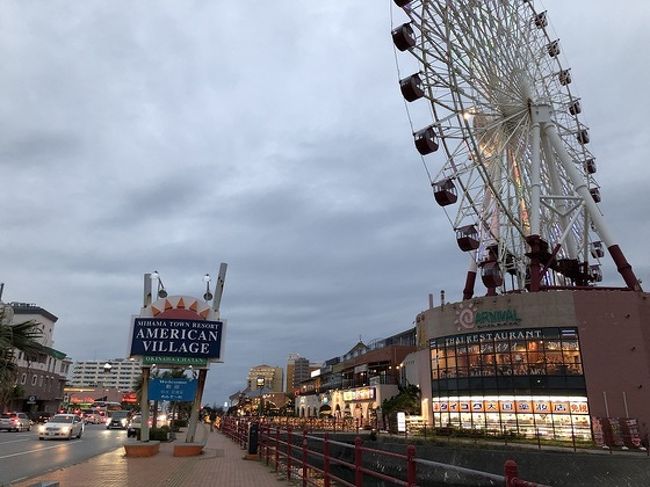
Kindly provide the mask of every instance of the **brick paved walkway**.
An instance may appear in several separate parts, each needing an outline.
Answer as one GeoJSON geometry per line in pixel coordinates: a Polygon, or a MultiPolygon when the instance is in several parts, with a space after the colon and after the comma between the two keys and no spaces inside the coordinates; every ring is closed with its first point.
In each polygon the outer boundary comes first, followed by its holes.
{"type": "MultiPolygon", "coordinates": [[[[278,487],[288,484],[278,481],[276,474],[262,463],[243,459],[245,451],[219,432],[208,433],[208,440],[203,455],[198,457],[172,457],[173,443],[162,444],[158,455],[148,458],[125,458],[123,448],[97,456],[83,463],[54,471],[39,477],[32,478],[12,485],[18,487],[26,487],[42,481],[58,481],[61,487],[152,487],[204,487],[212,486],[237,487],[241,486],[268,487],[278,487]]],[[[179,435],[179,441],[183,441],[179,435]]]]}

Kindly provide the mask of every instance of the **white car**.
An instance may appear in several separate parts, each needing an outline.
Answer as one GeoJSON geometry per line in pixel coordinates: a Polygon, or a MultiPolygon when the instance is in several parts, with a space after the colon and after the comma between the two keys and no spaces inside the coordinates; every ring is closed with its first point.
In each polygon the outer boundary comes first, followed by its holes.
{"type": "Polygon", "coordinates": [[[25,413],[17,412],[12,412],[10,413],[4,413],[0,415],[0,430],[5,429],[9,431],[28,431],[31,429],[31,425],[30,421],[28,417],[25,413]]]}
{"type": "Polygon", "coordinates": [[[80,416],[72,414],[57,414],[51,418],[48,422],[38,427],[38,434],[39,440],[43,440],[47,438],[59,438],[70,439],[74,437],[81,438],[84,428],[84,423],[80,416]]]}

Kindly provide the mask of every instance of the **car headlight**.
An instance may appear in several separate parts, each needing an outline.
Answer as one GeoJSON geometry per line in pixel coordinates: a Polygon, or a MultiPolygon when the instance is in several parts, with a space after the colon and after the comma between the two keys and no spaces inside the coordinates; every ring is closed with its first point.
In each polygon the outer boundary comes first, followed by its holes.
{"type": "Polygon", "coordinates": [[[62,427],[61,430],[64,433],[68,433],[70,431],[70,427],[62,427]]]}
{"type": "Polygon", "coordinates": [[[110,424],[111,420],[110,418],[107,418],[105,423],[108,425],[110,424]]]}
{"type": "Polygon", "coordinates": [[[126,426],[127,422],[127,419],[125,418],[121,420],[122,425],[125,426],[126,426]]]}
{"type": "Polygon", "coordinates": [[[44,433],[46,430],[46,429],[45,425],[40,425],[38,428],[38,432],[40,433],[44,433]]]}

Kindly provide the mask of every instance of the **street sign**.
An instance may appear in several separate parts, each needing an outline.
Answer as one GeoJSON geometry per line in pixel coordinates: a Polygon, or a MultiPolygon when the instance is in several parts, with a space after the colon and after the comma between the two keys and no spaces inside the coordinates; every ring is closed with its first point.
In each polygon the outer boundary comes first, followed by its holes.
{"type": "Polygon", "coordinates": [[[168,401],[184,401],[188,402],[194,400],[196,389],[196,380],[185,378],[161,379],[150,379],[148,392],[149,396],[149,400],[168,401]]]}
{"type": "Polygon", "coordinates": [[[397,415],[397,423],[398,427],[397,428],[398,432],[405,432],[407,431],[406,420],[406,416],[404,412],[398,412],[397,415]]]}
{"type": "Polygon", "coordinates": [[[198,367],[207,367],[208,363],[207,359],[191,357],[174,357],[166,356],[152,355],[150,356],[144,356],[142,361],[143,365],[172,366],[180,365],[198,367]]]}

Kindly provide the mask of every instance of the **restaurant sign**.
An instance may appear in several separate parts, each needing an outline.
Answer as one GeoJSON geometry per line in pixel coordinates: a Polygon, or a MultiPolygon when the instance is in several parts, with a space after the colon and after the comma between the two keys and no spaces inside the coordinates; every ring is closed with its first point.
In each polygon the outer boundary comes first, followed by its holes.
{"type": "Polygon", "coordinates": [[[461,303],[456,311],[456,317],[455,324],[459,330],[467,330],[497,327],[516,326],[520,325],[522,320],[519,317],[516,310],[511,308],[507,309],[492,310],[486,311],[478,311],[475,304],[472,301],[467,303],[461,303]]]}
{"type": "Polygon", "coordinates": [[[360,388],[349,390],[343,392],[343,401],[352,401],[375,400],[375,387],[366,387],[364,388],[360,388]]]}

